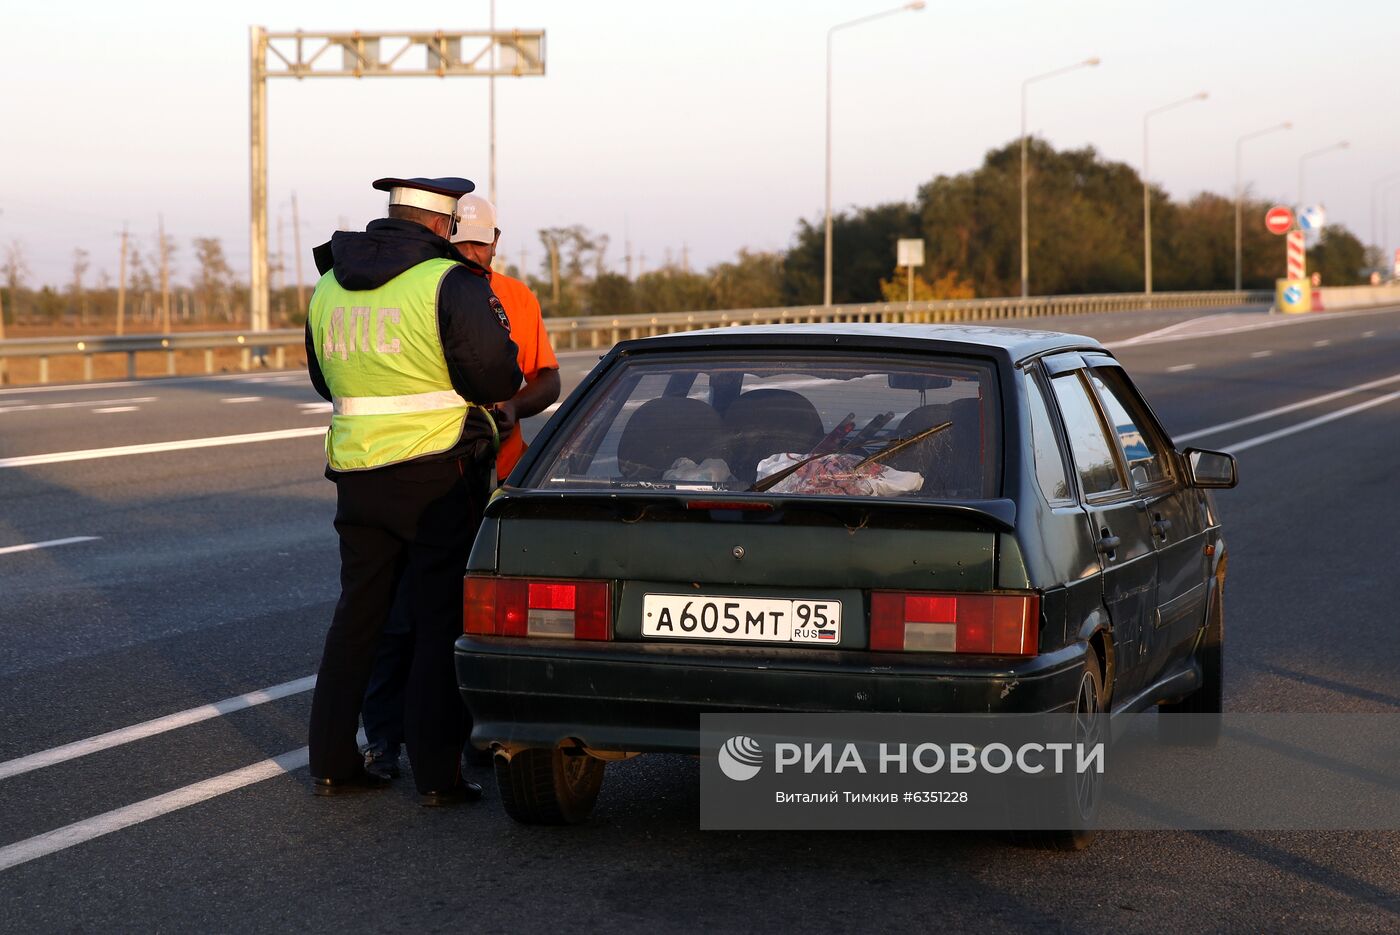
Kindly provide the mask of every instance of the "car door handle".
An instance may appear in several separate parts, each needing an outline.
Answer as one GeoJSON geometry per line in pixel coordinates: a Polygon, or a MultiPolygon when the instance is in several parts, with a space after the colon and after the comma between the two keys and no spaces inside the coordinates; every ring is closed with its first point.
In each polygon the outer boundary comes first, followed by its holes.
{"type": "Polygon", "coordinates": [[[1172,527],[1172,520],[1162,518],[1161,514],[1156,514],[1154,521],[1150,526],[1154,535],[1163,540],[1167,540],[1167,533],[1172,527]]]}
{"type": "Polygon", "coordinates": [[[1111,554],[1118,548],[1121,543],[1121,538],[1115,535],[1106,534],[1097,541],[1096,548],[1099,553],[1111,554]]]}

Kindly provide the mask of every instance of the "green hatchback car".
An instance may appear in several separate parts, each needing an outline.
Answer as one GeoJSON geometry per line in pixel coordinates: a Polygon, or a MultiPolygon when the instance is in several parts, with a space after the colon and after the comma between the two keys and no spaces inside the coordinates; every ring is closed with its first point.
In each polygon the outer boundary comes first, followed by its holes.
{"type": "Polygon", "coordinates": [[[834,324],[734,328],[625,341],[606,355],[545,428],[488,507],[465,581],[465,633],[456,644],[456,668],[476,747],[493,751],[502,802],[511,817],[531,823],[577,823],[592,810],[608,762],[650,751],[697,753],[701,712],[1135,712],[1157,704],[1195,713],[1221,710],[1225,547],[1208,488],[1235,485],[1235,461],[1227,454],[1175,447],[1119,363],[1095,340],[1069,334],[987,327],[834,324]]]}

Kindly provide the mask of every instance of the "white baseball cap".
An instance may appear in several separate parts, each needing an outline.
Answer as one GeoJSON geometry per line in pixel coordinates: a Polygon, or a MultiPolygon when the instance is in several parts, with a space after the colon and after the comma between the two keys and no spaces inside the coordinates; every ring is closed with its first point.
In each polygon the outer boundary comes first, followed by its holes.
{"type": "Polygon", "coordinates": [[[452,243],[471,242],[489,244],[495,241],[497,222],[496,209],[490,201],[478,195],[466,194],[459,199],[457,209],[458,227],[450,239],[452,243]]]}

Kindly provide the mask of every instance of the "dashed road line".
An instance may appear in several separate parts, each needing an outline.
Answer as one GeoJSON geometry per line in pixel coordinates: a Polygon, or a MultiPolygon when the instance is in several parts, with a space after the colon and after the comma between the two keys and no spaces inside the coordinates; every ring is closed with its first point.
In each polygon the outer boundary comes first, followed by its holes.
{"type": "Polygon", "coordinates": [[[1250,353],[1251,358],[1263,358],[1271,356],[1273,352],[1270,350],[1263,350],[1250,353]]]}
{"type": "Polygon", "coordinates": [[[1318,405],[1400,381],[1400,373],[1392,376],[1372,381],[1307,399],[1238,419],[1193,431],[1173,436],[1174,442],[1182,442],[1272,418],[1302,409],[1318,405]]]}
{"type": "Polygon", "coordinates": [[[1323,415],[1307,421],[1226,447],[1232,453],[1237,453],[1277,439],[1299,433],[1393,401],[1400,400],[1400,390],[1346,408],[1323,415]]]}
{"type": "Polygon", "coordinates": [[[1166,372],[1174,373],[1190,371],[1196,368],[1196,364],[1192,363],[1188,363],[1186,364],[1181,364],[1168,367],[1166,372]]]}
{"type": "Polygon", "coordinates": [[[1318,348],[1330,346],[1331,341],[1327,339],[1321,339],[1323,340],[1314,341],[1312,345],[1314,347],[1318,347],[1318,348]]]}
{"type": "Polygon", "coordinates": [[[234,397],[222,398],[219,402],[227,404],[241,404],[261,401],[264,398],[260,396],[246,396],[244,397],[234,397]]]}
{"type": "Polygon", "coordinates": [[[117,413],[135,411],[139,411],[140,406],[115,406],[111,407],[104,407],[92,409],[91,412],[95,414],[102,414],[117,413]]]}
{"type": "Polygon", "coordinates": [[[137,397],[131,398],[92,400],[58,403],[17,405],[10,405],[0,406],[0,413],[58,410],[102,406],[109,404],[116,405],[147,403],[156,401],[159,397],[137,397]]]}
{"type": "Polygon", "coordinates": [[[1370,330],[1362,332],[1361,336],[1363,339],[1370,338],[1374,337],[1377,332],[1373,330],[1370,330]]]}
{"type": "Polygon", "coordinates": [[[304,427],[300,428],[132,445],[0,458],[0,469],[100,459],[145,454],[265,442],[324,435],[327,430],[323,427],[304,427]]]}
{"type": "MultiPolygon", "coordinates": [[[[101,751],[273,701],[309,691],[314,687],[316,675],[305,677],[192,708],[0,763],[0,780],[101,751]]],[[[80,537],[72,540],[57,540],[53,544],[96,537],[80,537]]]]}
{"type": "Polygon", "coordinates": [[[301,748],[108,812],[0,848],[0,872],[36,859],[268,779],[283,775],[307,765],[309,761],[308,747],[301,748]]]}
{"type": "MultiPolygon", "coordinates": [[[[60,539],[0,547],[0,555],[17,553],[37,550],[96,540],[100,538],[96,536],[74,536],[60,539]]],[[[7,775],[3,772],[5,764],[0,764],[0,779],[7,775]]]]}

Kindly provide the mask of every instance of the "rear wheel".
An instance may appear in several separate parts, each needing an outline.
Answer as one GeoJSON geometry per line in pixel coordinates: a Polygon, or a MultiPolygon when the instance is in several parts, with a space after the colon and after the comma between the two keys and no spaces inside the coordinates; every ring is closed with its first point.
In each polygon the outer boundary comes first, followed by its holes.
{"type": "MultiPolygon", "coordinates": [[[[1076,851],[1088,848],[1096,833],[1086,827],[1098,812],[1103,783],[1102,775],[1091,770],[1068,777],[1064,787],[1062,808],[1081,826],[1075,829],[1030,831],[1017,834],[1016,839],[1032,846],[1047,850],[1076,851]]],[[[1092,645],[1087,648],[1085,661],[1074,705],[1074,742],[1089,747],[1108,740],[1105,734],[1105,693],[1101,669],[1097,653],[1092,645]]]]}
{"type": "Polygon", "coordinates": [[[579,823],[586,819],[594,807],[603,779],[605,763],[578,750],[557,746],[553,748],[529,748],[517,752],[508,759],[503,755],[496,755],[494,769],[501,800],[508,815],[520,823],[559,825],[579,823]]]}

